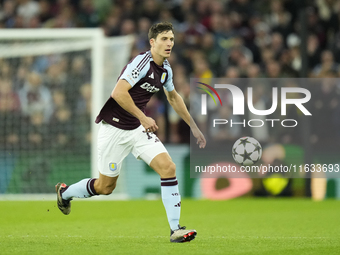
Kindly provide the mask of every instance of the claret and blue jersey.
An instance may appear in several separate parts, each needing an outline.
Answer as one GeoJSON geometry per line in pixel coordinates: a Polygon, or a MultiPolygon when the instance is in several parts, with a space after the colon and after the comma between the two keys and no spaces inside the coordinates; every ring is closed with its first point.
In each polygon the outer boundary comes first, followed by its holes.
{"type": "MultiPolygon", "coordinates": [[[[160,90],[164,87],[169,92],[174,89],[173,80],[173,74],[168,59],[164,61],[162,66],[157,65],[152,58],[151,52],[147,51],[140,54],[130,61],[123,69],[121,75],[117,78],[126,80],[132,87],[129,91],[130,96],[138,108],[144,112],[146,105],[149,101],[152,95],[160,90]]],[[[96,124],[103,120],[109,124],[125,130],[131,130],[136,128],[140,125],[140,121],[135,117],[126,111],[125,111],[111,96],[104,105],[96,119],[96,124]]]]}

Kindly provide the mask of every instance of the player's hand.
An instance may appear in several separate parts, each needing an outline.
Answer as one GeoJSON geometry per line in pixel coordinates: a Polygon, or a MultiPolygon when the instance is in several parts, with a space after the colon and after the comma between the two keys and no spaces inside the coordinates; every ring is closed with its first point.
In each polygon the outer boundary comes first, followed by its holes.
{"type": "Polygon", "coordinates": [[[145,132],[154,132],[158,130],[158,127],[155,121],[155,120],[150,117],[146,117],[141,120],[140,119],[141,125],[145,128],[145,132]]]}
{"type": "Polygon", "coordinates": [[[196,142],[199,146],[199,148],[205,148],[206,144],[206,140],[204,136],[201,131],[197,128],[194,128],[193,127],[192,132],[194,136],[197,140],[197,142],[196,142]]]}

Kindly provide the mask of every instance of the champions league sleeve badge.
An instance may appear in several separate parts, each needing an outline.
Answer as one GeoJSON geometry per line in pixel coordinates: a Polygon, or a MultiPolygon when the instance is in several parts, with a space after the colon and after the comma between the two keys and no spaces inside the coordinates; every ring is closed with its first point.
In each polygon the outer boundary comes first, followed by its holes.
{"type": "Polygon", "coordinates": [[[136,67],[134,70],[133,68],[131,75],[132,73],[132,77],[135,79],[138,78],[140,72],[139,71],[136,67]]]}

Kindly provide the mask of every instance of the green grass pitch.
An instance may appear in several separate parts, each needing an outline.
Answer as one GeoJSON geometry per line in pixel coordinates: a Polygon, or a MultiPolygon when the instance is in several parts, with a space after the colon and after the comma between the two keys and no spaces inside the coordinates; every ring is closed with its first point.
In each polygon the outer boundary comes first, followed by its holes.
{"type": "Polygon", "coordinates": [[[54,201],[0,201],[0,254],[102,254],[239,254],[259,254],[264,255],[285,254],[340,254],[340,202],[335,200],[328,200],[321,202],[315,202],[305,199],[256,199],[247,198],[226,201],[182,200],[182,211],[181,224],[197,230],[198,234],[195,240],[189,243],[169,243],[169,230],[165,212],[161,201],[112,201],[76,200],[72,202],[72,211],[70,215],[66,216],[59,211],[54,201]]]}

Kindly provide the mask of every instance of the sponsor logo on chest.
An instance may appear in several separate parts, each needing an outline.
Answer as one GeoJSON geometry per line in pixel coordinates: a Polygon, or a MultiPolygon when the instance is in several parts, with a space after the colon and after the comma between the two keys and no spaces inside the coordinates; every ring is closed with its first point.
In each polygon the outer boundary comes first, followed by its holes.
{"type": "Polygon", "coordinates": [[[140,86],[143,90],[144,89],[149,92],[154,93],[158,92],[159,91],[159,87],[158,89],[157,87],[146,82],[140,86]]]}

